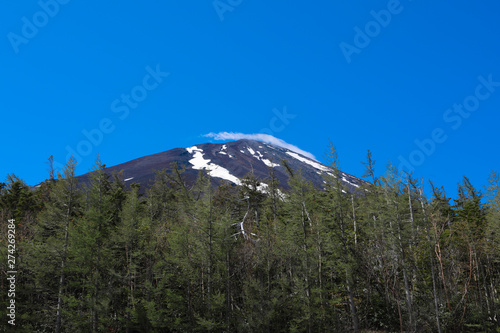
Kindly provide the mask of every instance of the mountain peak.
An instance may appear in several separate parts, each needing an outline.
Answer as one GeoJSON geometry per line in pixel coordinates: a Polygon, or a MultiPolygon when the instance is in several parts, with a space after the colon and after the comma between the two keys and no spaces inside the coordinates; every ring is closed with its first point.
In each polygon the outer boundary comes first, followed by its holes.
{"type": "MultiPolygon", "coordinates": [[[[200,170],[206,171],[212,178],[216,185],[224,181],[237,185],[241,184],[240,179],[251,172],[263,183],[269,179],[269,172],[272,167],[276,177],[283,188],[288,189],[288,174],[281,161],[286,160],[289,167],[295,170],[301,170],[303,177],[319,189],[324,186],[324,174],[333,175],[333,170],[327,166],[289,149],[251,139],[242,139],[223,143],[204,143],[185,148],[177,148],[151,155],[146,156],[105,169],[110,173],[122,171],[126,184],[136,182],[148,188],[154,179],[155,172],[163,169],[170,170],[172,162],[176,162],[180,168],[185,168],[184,178],[189,184],[195,181],[200,170]]],[[[349,191],[355,191],[365,181],[341,171],[342,182],[349,191]]],[[[88,174],[79,177],[83,180],[88,179],[88,174]]]]}

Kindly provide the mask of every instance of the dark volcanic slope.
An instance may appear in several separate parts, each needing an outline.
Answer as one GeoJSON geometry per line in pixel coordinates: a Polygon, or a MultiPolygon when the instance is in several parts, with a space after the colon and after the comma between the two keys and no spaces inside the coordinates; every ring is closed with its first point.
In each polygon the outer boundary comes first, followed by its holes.
{"type": "MultiPolygon", "coordinates": [[[[285,159],[293,170],[302,170],[303,177],[311,182],[317,187],[323,187],[322,173],[332,171],[327,166],[284,148],[252,140],[241,140],[222,144],[206,143],[187,148],[177,148],[167,151],[143,157],[105,169],[109,173],[123,171],[124,180],[128,183],[137,182],[147,187],[154,180],[154,171],[165,169],[169,170],[172,162],[176,162],[180,168],[186,167],[186,181],[191,182],[195,180],[199,170],[204,169],[208,171],[215,180],[225,179],[235,184],[239,184],[239,178],[243,177],[252,171],[258,179],[263,180],[268,179],[269,167],[274,167],[276,176],[285,189],[288,177],[285,169],[281,164],[281,160],[285,159]]],[[[352,192],[365,181],[348,174],[342,172],[342,179],[347,188],[352,192]]],[[[88,182],[88,173],[79,177],[82,182],[88,182]]]]}

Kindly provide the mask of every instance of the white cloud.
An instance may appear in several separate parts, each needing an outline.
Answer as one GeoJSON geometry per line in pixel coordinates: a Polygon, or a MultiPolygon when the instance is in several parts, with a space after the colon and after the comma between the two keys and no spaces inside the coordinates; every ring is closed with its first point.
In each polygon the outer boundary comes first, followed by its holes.
{"type": "Polygon", "coordinates": [[[216,140],[235,140],[246,139],[260,141],[288,149],[311,159],[316,160],[314,155],[282,140],[271,135],[265,134],[248,134],[228,132],[213,133],[213,132],[202,136],[214,138],[216,140]]]}

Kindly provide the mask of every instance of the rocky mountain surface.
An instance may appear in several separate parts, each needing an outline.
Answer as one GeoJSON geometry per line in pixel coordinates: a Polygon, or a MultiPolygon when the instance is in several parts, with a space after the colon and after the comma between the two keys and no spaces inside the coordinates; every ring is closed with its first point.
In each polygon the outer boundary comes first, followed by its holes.
{"type": "MultiPolygon", "coordinates": [[[[127,184],[138,183],[145,187],[152,183],[156,171],[165,169],[169,171],[173,162],[176,162],[179,168],[185,168],[184,176],[187,182],[194,182],[200,170],[205,170],[209,173],[216,184],[223,180],[228,181],[236,185],[240,185],[240,179],[251,172],[262,182],[269,178],[269,168],[274,168],[276,176],[283,188],[287,189],[288,174],[281,160],[285,160],[292,170],[301,170],[303,177],[315,186],[321,188],[324,184],[323,174],[332,173],[332,169],[316,161],[288,149],[257,141],[249,140],[239,140],[220,144],[205,143],[186,148],[176,148],[163,152],[138,158],[118,165],[106,168],[107,173],[118,172],[122,171],[124,180],[127,184]]],[[[351,192],[359,188],[365,181],[342,171],[341,175],[346,189],[351,192]]],[[[87,182],[89,178],[89,173],[79,176],[80,181],[87,182]]]]}

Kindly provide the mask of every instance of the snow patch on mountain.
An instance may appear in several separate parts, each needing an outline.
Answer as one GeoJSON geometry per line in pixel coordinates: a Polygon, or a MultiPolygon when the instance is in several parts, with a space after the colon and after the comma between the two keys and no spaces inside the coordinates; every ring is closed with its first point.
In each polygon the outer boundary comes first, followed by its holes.
{"type": "Polygon", "coordinates": [[[310,165],[317,169],[324,171],[331,171],[331,169],[325,166],[311,160],[307,158],[303,157],[298,154],[291,152],[288,151],[285,153],[291,156],[300,161],[310,165]]]}
{"type": "Polygon", "coordinates": [[[247,147],[247,149],[251,154],[251,155],[255,156],[256,158],[255,154],[256,156],[256,152],[252,149],[253,148],[247,147]]]}
{"type": "Polygon", "coordinates": [[[267,159],[263,159],[265,158],[261,159],[261,161],[269,167],[277,167],[281,165],[279,164],[274,163],[267,159]]]}
{"type": "MultiPolygon", "coordinates": [[[[267,166],[270,167],[276,167],[281,165],[274,163],[267,159],[265,159],[263,154],[259,151],[254,151],[251,147],[247,147],[247,149],[250,153],[252,156],[261,161],[267,166]]],[[[263,146],[258,146],[261,147],[263,146]]]]}
{"type": "Polygon", "coordinates": [[[185,149],[194,157],[188,161],[193,165],[193,169],[198,169],[196,170],[208,168],[210,160],[205,160],[203,156],[203,150],[198,148],[195,146],[188,148],[185,149]]]}
{"type": "Polygon", "coordinates": [[[242,185],[239,179],[235,176],[231,174],[228,170],[220,166],[215,164],[212,164],[208,166],[211,168],[209,172],[212,177],[216,177],[224,179],[232,182],[238,185],[242,185]]]}
{"type": "Polygon", "coordinates": [[[241,184],[240,180],[235,176],[231,174],[228,170],[216,164],[212,163],[210,159],[205,159],[203,154],[203,150],[195,146],[185,149],[194,157],[188,161],[193,165],[193,169],[200,170],[205,169],[212,177],[221,178],[232,182],[238,185],[241,184]]]}
{"type": "Polygon", "coordinates": [[[191,154],[193,154],[194,151],[203,151],[200,149],[196,147],[198,146],[191,146],[193,147],[189,147],[185,149],[191,154]]]}
{"type": "Polygon", "coordinates": [[[350,181],[349,179],[344,176],[343,175],[342,180],[345,182],[350,184],[351,185],[359,188],[359,185],[350,181]]]}
{"type": "Polygon", "coordinates": [[[222,149],[218,152],[219,154],[228,155],[226,151],[225,150],[227,149],[227,145],[224,144],[221,148],[222,149]]]}
{"type": "Polygon", "coordinates": [[[269,188],[268,184],[264,183],[260,183],[260,185],[258,185],[257,190],[263,193],[267,193],[268,191],[268,186],[269,188]]]}
{"type": "MultiPolygon", "coordinates": [[[[265,183],[261,183],[257,186],[257,190],[261,192],[262,193],[270,194],[270,192],[269,185],[265,183]]],[[[286,195],[279,189],[276,189],[277,197],[283,201],[287,201],[286,195]]]]}

